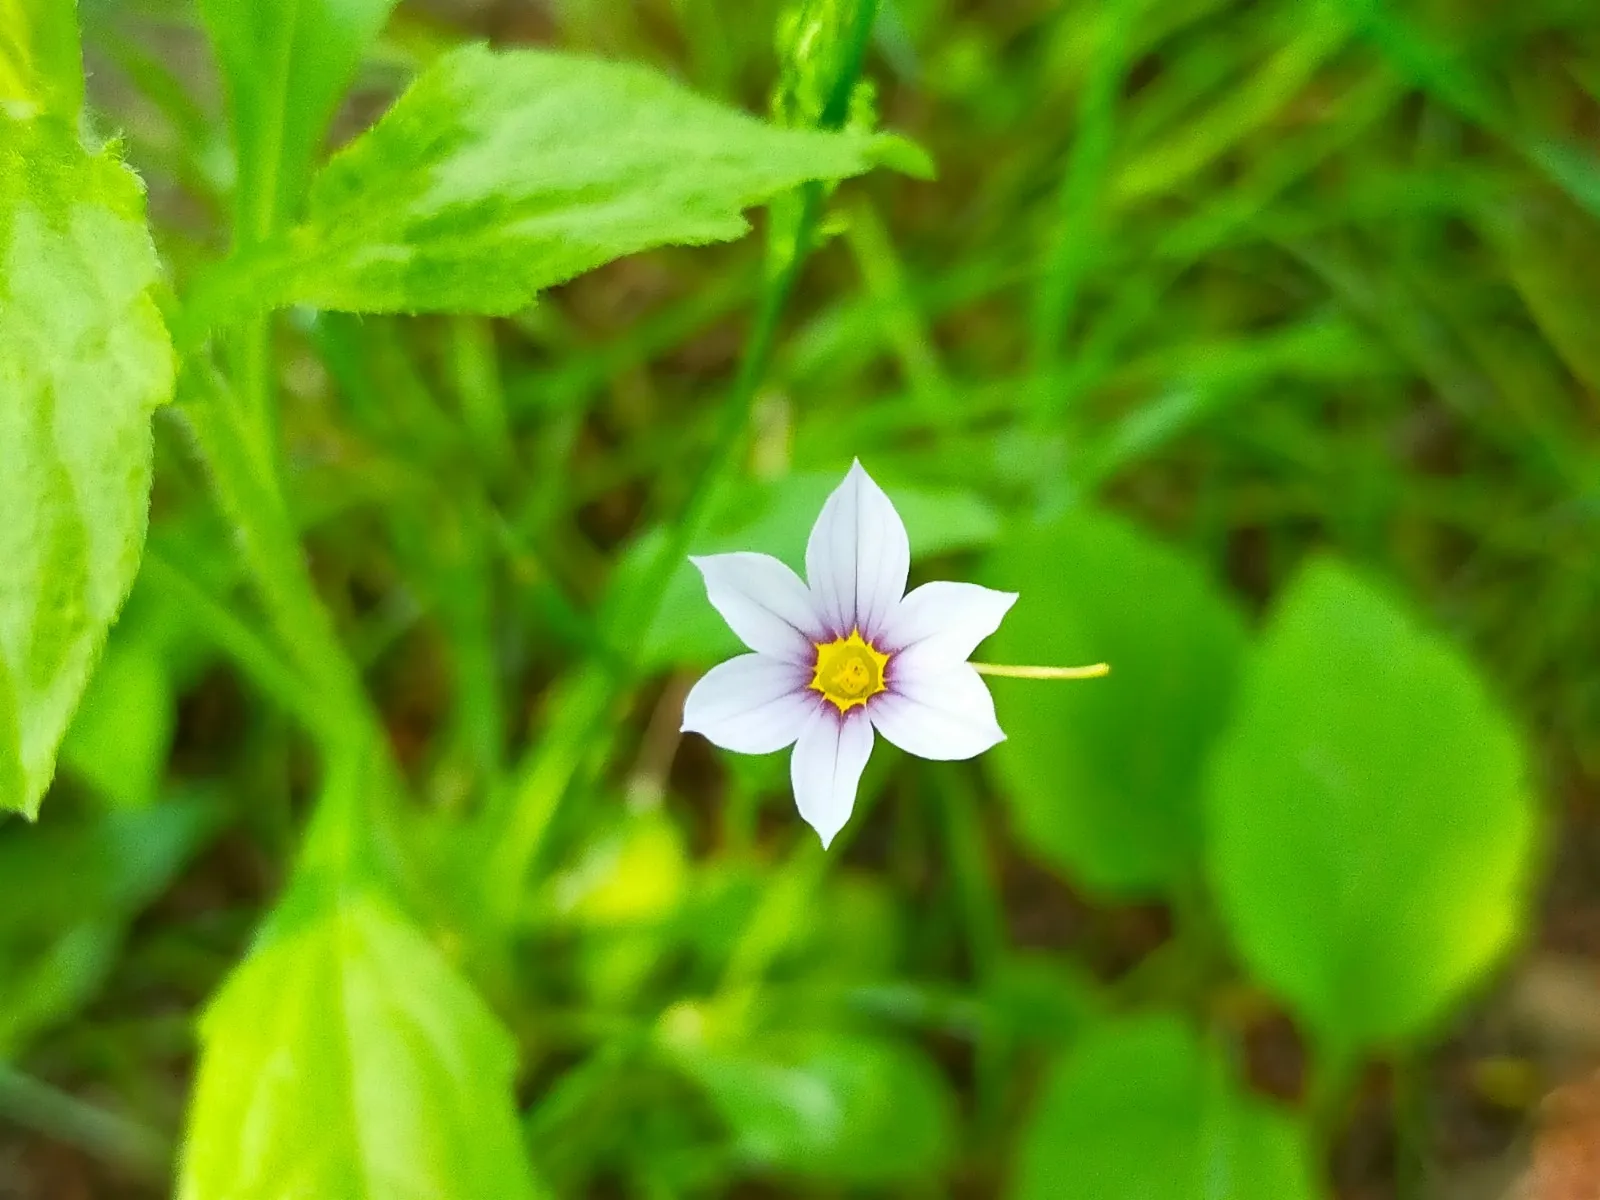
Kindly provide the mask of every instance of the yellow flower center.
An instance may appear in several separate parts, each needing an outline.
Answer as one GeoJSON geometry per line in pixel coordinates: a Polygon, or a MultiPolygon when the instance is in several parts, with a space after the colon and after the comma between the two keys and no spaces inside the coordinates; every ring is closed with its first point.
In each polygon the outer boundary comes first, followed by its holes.
{"type": "Polygon", "coordinates": [[[886,690],[883,674],[891,656],[881,652],[861,637],[859,630],[852,630],[849,636],[826,643],[815,643],[816,659],[815,674],[810,686],[844,713],[854,706],[864,705],[870,697],[886,690]]]}

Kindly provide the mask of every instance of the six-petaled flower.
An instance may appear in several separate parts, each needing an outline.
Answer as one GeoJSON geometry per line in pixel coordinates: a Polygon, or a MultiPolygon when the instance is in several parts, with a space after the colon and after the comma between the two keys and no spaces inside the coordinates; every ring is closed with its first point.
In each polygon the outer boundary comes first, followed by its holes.
{"type": "Polygon", "coordinates": [[[1017,596],[968,583],[931,581],[906,594],[911,551],[904,525],[888,497],[857,462],[826,502],[810,535],[805,557],[807,582],[771,555],[740,552],[692,558],[704,577],[709,600],[752,652],[716,666],[695,685],[686,700],[683,727],[735,752],[761,754],[793,746],[791,777],[798,810],[827,846],[849,818],[876,732],[904,750],[927,759],[969,759],[1003,740],[988,688],[967,659],[981,641],[994,632],[1017,596]]]}

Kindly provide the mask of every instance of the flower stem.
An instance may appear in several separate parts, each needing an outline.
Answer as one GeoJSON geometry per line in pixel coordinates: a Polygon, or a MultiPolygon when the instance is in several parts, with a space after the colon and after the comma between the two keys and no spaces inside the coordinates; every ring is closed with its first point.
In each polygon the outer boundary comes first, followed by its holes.
{"type": "MultiPolygon", "coordinates": [[[[783,312],[813,245],[826,198],[822,184],[813,181],[800,187],[802,208],[793,233],[793,249],[779,270],[767,273],[755,322],[719,421],[712,454],[648,568],[601,627],[605,646],[631,645],[621,665],[595,660],[577,671],[550,709],[557,716],[538,744],[513,771],[504,817],[485,875],[486,911],[502,931],[515,920],[525,884],[562,800],[582,773],[597,774],[606,738],[618,728],[608,717],[637,676],[642,632],[651,625],[665,600],[672,575],[710,524],[712,505],[720,484],[736,470],[759,389],[769,370],[783,312]],[[599,746],[590,740],[595,729],[600,731],[599,746]]],[[[818,123],[823,129],[843,128],[880,0],[858,0],[852,41],[818,123]]]]}
{"type": "Polygon", "coordinates": [[[1085,666],[1065,667],[995,664],[973,662],[969,664],[982,675],[1039,680],[1067,680],[1099,678],[1108,675],[1111,670],[1110,665],[1103,662],[1085,666]]]}

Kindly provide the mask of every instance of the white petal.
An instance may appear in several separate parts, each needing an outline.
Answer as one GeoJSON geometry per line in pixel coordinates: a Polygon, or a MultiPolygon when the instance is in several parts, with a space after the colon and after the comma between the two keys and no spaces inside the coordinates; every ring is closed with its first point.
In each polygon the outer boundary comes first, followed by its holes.
{"type": "Polygon", "coordinates": [[[857,461],[827,500],[810,535],[805,557],[809,586],[832,634],[843,637],[857,627],[871,641],[904,594],[911,559],[906,529],[889,499],[857,461]]]}
{"type": "Polygon", "coordinates": [[[700,679],[686,698],[681,730],[699,733],[722,748],[746,754],[768,754],[794,743],[815,707],[815,694],[806,692],[807,672],[796,665],[754,653],[723,662],[700,679]]]}
{"type": "Polygon", "coordinates": [[[904,669],[902,659],[893,659],[889,691],[874,698],[867,706],[873,724],[885,738],[909,753],[932,760],[968,759],[992,747],[1006,737],[997,724],[992,698],[980,675],[965,662],[933,670],[904,669]]]}
{"type": "Polygon", "coordinates": [[[874,738],[871,723],[861,707],[842,715],[825,701],[820,701],[798,738],[791,761],[791,778],[799,813],[816,830],[826,848],[851,815],[860,779],[871,752],[874,738]]]}
{"type": "Polygon", "coordinates": [[[1002,592],[969,583],[938,581],[924,584],[910,592],[893,612],[884,631],[882,649],[905,656],[904,664],[929,669],[964,662],[984,639],[991,635],[1017,599],[1017,593],[1002,592]]]}
{"type": "Polygon", "coordinates": [[[709,600],[745,644],[754,651],[794,662],[811,661],[815,642],[825,640],[823,622],[804,583],[789,567],[769,555],[738,552],[690,558],[703,575],[709,600]]]}

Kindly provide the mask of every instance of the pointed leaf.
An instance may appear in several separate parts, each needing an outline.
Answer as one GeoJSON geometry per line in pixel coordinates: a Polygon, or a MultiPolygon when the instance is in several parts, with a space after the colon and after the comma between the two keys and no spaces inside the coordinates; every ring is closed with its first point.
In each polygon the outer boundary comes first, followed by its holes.
{"type": "Polygon", "coordinates": [[[1388,597],[1341,565],[1321,560],[1308,567],[1283,595],[1242,688],[1233,723],[1217,750],[1208,785],[1208,867],[1234,940],[1253,972],[1284,995],[1308,1023],[1344,1053],[1423,1034],[1505,949],[1525,915],[1535,820],[1522,748],[1469,666],[1451,646],[1421,630],[1388,597]]]}
{"type": "Polygon", "coordinates": [[[749,229],[741,211],[810,179],[856,176],[888,157],[914,169],[922,164],[906,144],[890,137],[778,129],[696,96],[648,69],[544,51],[497,52],[470,45],[442,57],[420,77],[377,124],[335,157],[313,182],[307,219],[284,243],[234,264],[212,282],[200,304],[200,323],[256,305],[298,303],[352,311],[464,311],[506,314],[525,305],[536,292],[624,255],[663,244],[696,244],[735,239],[749,229]]]}
{"type": "Polygon", "coordinates": [[[86,154],[63,123],[43,118],[15,121],[0,119],[0,499],[0,807],[34,813],[53,773],[56,752],[109,628],[132,584],[145,533],[152,465],[150,414],[170,396],[174,373],[167,335],[151,293],[159,267],[143,217],[140,185],[110,150],[86,154]]]}
{"type": "Polygon", "coordinates": [[[296,887],[273,919],[260,944],[226,984],[202,1022],[203,1053],[181,1168],[179,1200],[289,1200],[301,1197],[339,1197],[343,1200],[432,1200],[441,1196],[523,1200],[538,1195],[522,1151],[511,1092],[516,1055],[509,1035],[417,929],[377,892],[363,887],[323,888],[307,882],[296,887]]]}

